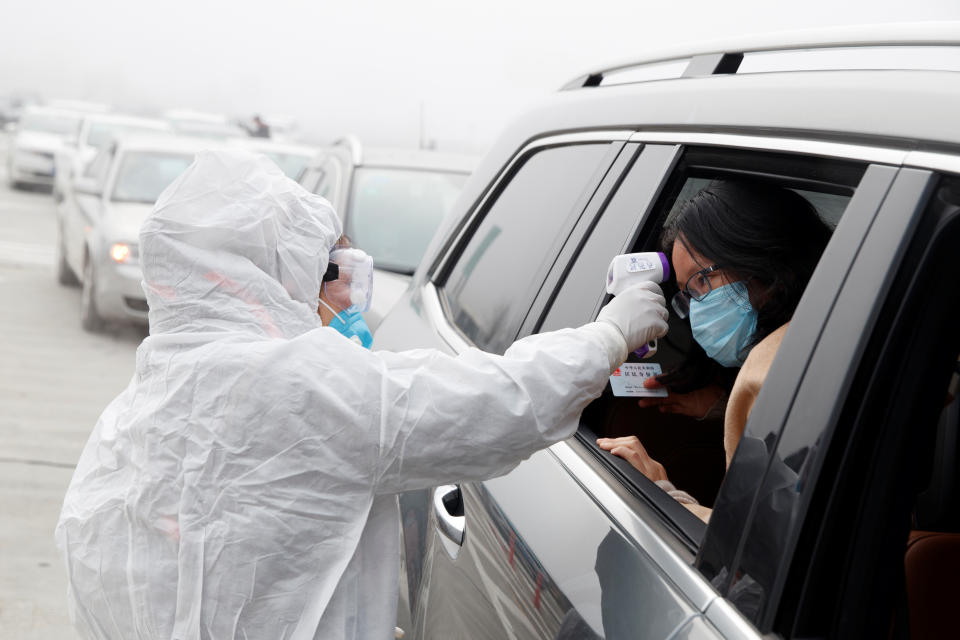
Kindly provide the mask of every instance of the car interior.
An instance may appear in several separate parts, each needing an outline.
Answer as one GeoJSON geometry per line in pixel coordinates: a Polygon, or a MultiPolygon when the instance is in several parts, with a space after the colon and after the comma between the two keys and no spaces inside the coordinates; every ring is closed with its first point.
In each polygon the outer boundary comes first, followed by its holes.
{"type": "Polygon", "coordinates": [[[936,439],[930,462],[930,478],[926,488],[917,495],[912,515],[912,529],[909,534],[904,555],[904,588],[891,633],[891,637],[930,638],[945,638],[955,634],[955,623],[950,613],[957,594],[956,577],[960,572],[960,494],[957,471],[958,451],[958,437],[960,433],[960,401],[956,398],[960,381],[960,360],[957,371],[953,374],[936,430],[936,439]]]}
{"type": "MultiPolygon", "coordinates": [[[[663,464],[675,486],[691,494],[702,505],[711,507],[725,473],[722,411],[713,411],[706,419],[697,419],[677,414],[661,413],[657,408],[639,408],[636,398],[614,397],[608,385],[602,397],[589,406],[583,418],[582,440],[593,443],[597,437],[637,436],[652,457],[663,464]]],[[[648,229],[630,251],[659,251],[662,229],[684,203],[714,180],[729,177],[747,177],[768,181],[795,190],[807,199],[830,226],[835,229],[862,172],[862,167],[842,165],[828,177],[822,163],[773,155],[690,149],[685,155],[671,182],[661,195],[648,224],[648,229]]],[[[697,357],[702,361],[707,357],[693,340],[688,320],[682,320],[671,310],[669,334],[660,340],[658,353],[650,360],[660,364],[665,373],[675,370],[688,358],[697,357]]],[[[617,463],[620,472],[636,485],[643,486],[647,494],[660,491],[632,468],[626,469],[617,463]]],[[[672,279],[661,286],[668,302],[677,291],[677,284],[672,279]]],[[[738,370],[728,369],[719,374],[729,390],[738,370]]],[[[695,526],[688,533],[696,540],[703,529],[695,526]]],[[[692,380],[689,384],[694,389],[700,381],[692,380]]],[[[632,353],[628,361],[640,362],[632,353]]]]}

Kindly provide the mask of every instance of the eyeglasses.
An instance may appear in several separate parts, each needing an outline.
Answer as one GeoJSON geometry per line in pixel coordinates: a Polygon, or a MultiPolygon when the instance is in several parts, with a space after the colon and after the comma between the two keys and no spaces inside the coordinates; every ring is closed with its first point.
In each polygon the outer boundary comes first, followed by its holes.
{"type": "Polygon", "coordinates": [[[690,300],[701,301],[713,289],[709,275],[717,271],[721,268],[717,263],[696,272],[688,278],[683,288],[676,294],[672,298],[671,305],[678,317],[682,318],[686,318],[689,313],[690,300]]]}

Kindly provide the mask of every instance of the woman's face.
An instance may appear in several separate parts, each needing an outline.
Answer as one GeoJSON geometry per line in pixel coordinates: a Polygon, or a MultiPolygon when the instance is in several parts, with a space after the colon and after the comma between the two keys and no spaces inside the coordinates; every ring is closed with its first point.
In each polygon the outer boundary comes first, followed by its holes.
{"type": "MultiPolygon", "coordinates": [[[[674,243],[672,254],[672,262],[678,287],[682,289],[686,286],[690,278],[702,270],[708,269],[717,263],[688,248],[681,235],[674,243]]],[[[714,289],[732,282],[722,268],[712,272],[703,274],[702,278],[709,282],[710,288],[714,289]]]]}

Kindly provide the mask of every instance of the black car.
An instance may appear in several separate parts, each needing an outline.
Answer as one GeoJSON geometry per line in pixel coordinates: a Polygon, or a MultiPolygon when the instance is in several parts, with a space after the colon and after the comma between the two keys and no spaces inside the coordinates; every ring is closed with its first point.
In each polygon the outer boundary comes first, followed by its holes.
{"type": "MultiPolygon", "coordinates": [[[[945,403],[960,351],[960,63],[960,26],[946,25],[803,37],[793,42],[738,44],[585,74],[508,129],[469,180],[451,218],[435,237],[408,291],[376,332],[374,349],[436,347],[453,354],[473,347],[501,354],[517,337],[591,322],[607,299],[603,284],[608,262],[619,253],[655,250],[669,213],[715,178],[747,177],[793,189],[809,201],[834,231],[790,324],[729,468],[725,471],[721,421],[662,414],[607,392],[584,411],[577,436],[532,456],[503,477],[401,496],[406,570],[398,624],[413,638],[756,638],[957,637],[949,606],[960,597],[960,515],[958,402],[945,403]],[[656,458],[713,513],[708,526],[624,461],[596,448],[596,436],[636,433],[656,458]]],[[[670,331],[653,360],[668,370],[683,358],[691,343],[689,323],[671,316],[670,331]]],[[[677,283],[663,284],[668,300],[677,283]]]]}

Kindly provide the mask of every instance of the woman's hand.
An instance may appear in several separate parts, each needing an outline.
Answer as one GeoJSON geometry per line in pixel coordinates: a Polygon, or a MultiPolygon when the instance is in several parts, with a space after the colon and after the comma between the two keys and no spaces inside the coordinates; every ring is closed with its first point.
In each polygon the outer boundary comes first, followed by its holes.
{"type": "Polygon", "coordinates": [[[629,436],[617,438],[599,438],[596,443],[600,448],[626,460],[635,468],[652,481],[667,480],[667,475],[663,465],[652,459],[636,436],[629,436]]]}
{"type": "MultiPolygon", "coordinates": [[[[704,419],[710,414],[712,409],[725,399],[727,393],[720,386],[712,385],[687,393],[678,393],[672,392],[666,397],[659,397],[643,398],[638,400],[638,405],[643,408],[658,407],[660,412],[681,414],[699,419],[704,419]]],[[[644,380],[644,387],[648,389],[657,389],[663,387],[655,376],[644,380]]]]}

